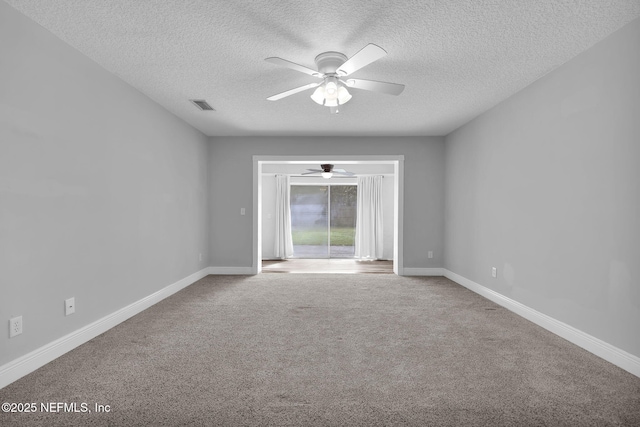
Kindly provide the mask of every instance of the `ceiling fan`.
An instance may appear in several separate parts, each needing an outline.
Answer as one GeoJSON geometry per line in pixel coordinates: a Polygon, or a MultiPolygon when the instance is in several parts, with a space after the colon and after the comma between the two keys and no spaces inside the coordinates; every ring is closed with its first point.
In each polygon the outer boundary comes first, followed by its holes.
{"type": "Polygon", "coordinates": [[[319,54],[315,59],[317,71],[278,57],[268,57],[265,61],[292,69],[312,76],[322,80],[317,83],[312,83],[271,96],[267,100],[274,101],[309,89],[316,88],[311,97],[314,102],[330,108],[331,113],[339,113],[339,107],[349,101],[352,97],[347,88],[352,88],[380,92],[392,95],[399,95],[404,89],[405,85],[393,83],[359,79],[345,78],[367,65],[381,58],[387,54],[385,50],[374,44],[369,44],[348,59],[343,53],[330,51],[319,54]]]}
{"type": "Polygon", "coordinates": [[[320,164],[321,169],[307,169],[309,172],[302,173],[301,175],[307,175],[320,174],[324,178],[328,179],[332,177],[334,173],[337,174],[347,176],[355,176],[354,172],[350,172],[343,169],[335,169],[333,164],[320,164]]]}

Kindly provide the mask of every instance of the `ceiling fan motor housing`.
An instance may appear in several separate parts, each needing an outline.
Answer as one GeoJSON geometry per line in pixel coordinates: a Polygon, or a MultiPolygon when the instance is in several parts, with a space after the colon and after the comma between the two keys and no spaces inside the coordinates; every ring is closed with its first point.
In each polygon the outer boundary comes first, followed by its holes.
{"type": "Polygon", "coordinates": [[[333,169],[333,165],[331,164],[322,164],[320,165],[324,173],[325,172],[331,172],[333,169]]]}
{"type": "Polygon", "coordinates": [[[338,52],[328,51],[320,54],[316,56],[315,61],[317,68],[319,72],[325,75],[330,75],[335,74],[339,67],[346,62],[348,58],[343,54],[338,52]]]}

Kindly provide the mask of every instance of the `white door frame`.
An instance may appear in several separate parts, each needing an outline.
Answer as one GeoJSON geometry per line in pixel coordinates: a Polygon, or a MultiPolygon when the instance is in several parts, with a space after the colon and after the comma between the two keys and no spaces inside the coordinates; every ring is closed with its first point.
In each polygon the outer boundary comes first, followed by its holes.
{"type": "Polygon", "coordinates": [[[262,267],[262,165],[267,164],[306,164],[311,163],[318,164],[322,163],[341,164],[392,164],[394,168],[394,243],[393,270],[396,275],[403,275],[404,270],[403,257],[403,239],[404,175],[404,155],[362,155],[358,156],[348,155],[332,155],[326,156],[308,155],[273,156],[253,155],[253,249],[252,274],[260,274],[262,267]]]}

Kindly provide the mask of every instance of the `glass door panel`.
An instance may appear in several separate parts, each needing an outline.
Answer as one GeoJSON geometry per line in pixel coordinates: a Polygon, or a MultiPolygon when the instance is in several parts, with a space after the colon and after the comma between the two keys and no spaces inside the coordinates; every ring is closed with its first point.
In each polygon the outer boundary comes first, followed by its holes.
{"type": "Polygon", "coordinates": [[[357,197],[357,185],[334,185],[330,187],[330,258],[353,258],[355,255],[354,243],[355,235],[357,197]]]}
{"type": "Polygon", "coordinates": [[[297,258],[329,258],[329,207],[328,186],[291,185],[290,190],[291,225],[294,250],[292,255],[297,258]]]}

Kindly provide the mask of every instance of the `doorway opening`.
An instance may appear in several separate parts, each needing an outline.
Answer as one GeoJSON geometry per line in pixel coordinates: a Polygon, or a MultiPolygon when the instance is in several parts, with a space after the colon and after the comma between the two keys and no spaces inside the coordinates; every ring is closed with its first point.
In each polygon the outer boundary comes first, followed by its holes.
{"type": "MultiPolygon", "coordinates": [[[[387,255],[382,258],[392,263],[393,273],[403,275],[403,199],[404,155],[285,156],[265,156],[253,155],[253,255],[252,274],[259,274],[262,270],[262,261],[272,259],[268,252],[273,246],[269,241],[273,233],[268,229],[263,233],[263,227],[270,227],[276,222],[271,212],[273,203],[269,200],[270,191],[275,194],[275,176],[279,174],[288,175],[291,179],[291,188],[299,184],[308,192],[312,178],[300,177],[305,168],[316,167],[320,164],[327,163],[344,166],[358,175],[383,175],[389,187],[388,193],[390,198],[384,205],[388,212],[383,216],[391,221],[385,228],[385,242],[392,243],[385,249],[387,255]],[[263,259],[263,250],[267,252],[263,259]],[[266,198],[263,202],[263,191],[266,198]]],[[[311,255],[304,255],[301,247],[294,255],[292,261],[307,262],[313,257],[317,262],[325,262],[332,266],[342,263],[354,263],[365,264],[371,261],[355,259],[349,236],[351,227],[347,224],[347,218],[338,219],[340,213],[331,213],[330,205],[332,201],[339,207],[340,203],[336,198],[348,196],[348,190],[339,191],[338,179],[331,179],[331,186],[319,176],[319,187],[326,186],[325,190],[315,190],[326,195],[325,207],[316,200],[313,204],[317,204],[313,219],[307,218],[306,227],[312,222],[317,230],[314,237],[307,236],[306,246],[319,246],[319,253],[311,255]]],[[[294,242],[303,243],[296,246],[305,246],[304,242],[295,237],[294,242]]],[[[349,202],[343,202],[345,212],[349,208],[349,202]]],[[[350,184],[345,181],[339,184],[350,184]]]]}

